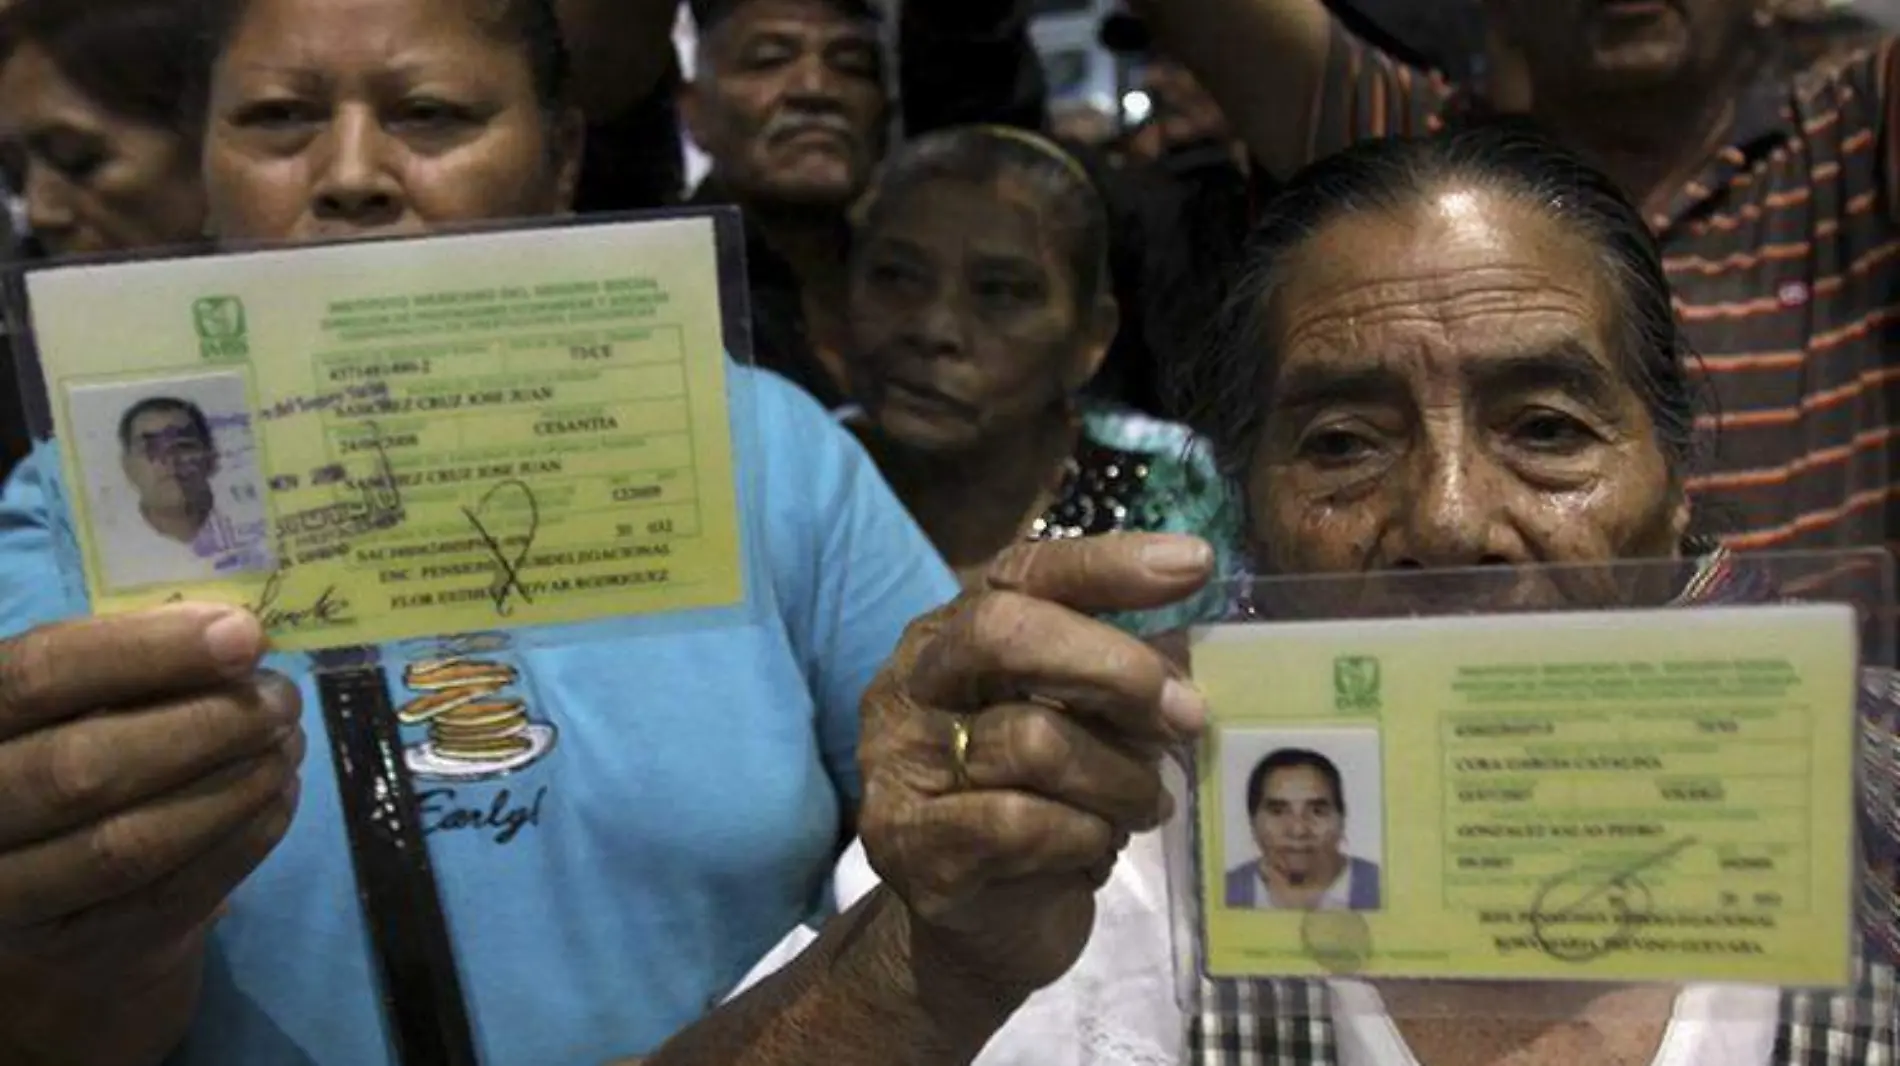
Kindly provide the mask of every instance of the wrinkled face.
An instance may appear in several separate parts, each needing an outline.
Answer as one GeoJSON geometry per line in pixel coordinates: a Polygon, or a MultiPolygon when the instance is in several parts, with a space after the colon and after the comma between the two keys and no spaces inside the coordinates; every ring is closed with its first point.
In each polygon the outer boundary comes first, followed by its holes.
{"type": "Polygon", "coordinates": [[[119,117],[83,94],[39,47],[28,42],[17,49],[0,70],[0,157],[24,196],[32,231],[53,254],[97,253],[186,242],[202,235],[204,205],[194,148],[179,134],[119,117]]]}
{"type": "Polygon", "coordinates": [[[1645,87],[1685,80],[1712,85],[1734,67],[1767,0],[1491,0],[1503,39],[1525,58],[1533,86],[1564,95],[1645,87]]]}
{"type": "Polygon", "coordinates": [[[1266,777],[1261,806],[1253,816],[1253,831],[1257,844],[1268,863],[1293,879],[1303,879],[1328,866],[1339,856],[1344,827],[1343,812],[1326,776],[1310,766],[1291,766],[1275,770],[1266,777]]]}
{"type": "Polygon", "coordinates": [[[123,470],[139,496],[142,507],[154,510],[178,510],[208,500],[211,480],[216,471],[216,454],[211,442],[205,439],[188,413],[178,409],[159,409],[142,413],[132,421],[130,439],[122,455],[123,470]]]}
{"type": "MultiPolygon", "coordinates": [[[[1674,554],[1687,525],[1687,511],[1644,403],[1620,367],[1618,294],[1592,245],[1533,210],[1491,193],[1453,187],[1401,212],[1349,214],[1322,227],[1288,257],[1267,308],[1266,327],[1280,360],[1246,478],[1256,561],[1264,572],[1292,574],[1417,570],[1527,563],[1595,563],[1674,554]]],[[[1527,576],[1495,592],[1510,599],[1494,606],[1558,602],[1560,589],[1527,576]]]]}
{"type": "Polygon", "coordinates": [[[524,46],[497,38],[470,0],[253,0],[214,69],[204,166],[214,229],[220,237],[307,240],[424,232],[442,224],[543,216],[565,209],[570,202],[579,150],[579,122],[571,116],[551,124],[537,96],[524,46]]]}
{"type": "Polygon", "coordinates": [[[860,194],[883,151],[886,100],[880,47],[873,24],[853,18],[822,0],[746,0],[712,28],[701,50],[702,69],[681,97],[682,116],[693,139],[711,159],[713,172],[742,202],[844,208],[860,194]]]}
{"type": "Polygon", "coordinates": [[[848,363],[854,393],[868,416],[886,435],[919,450],[944,453],[971,450],[1045,415],[1093,375],[1113,333],[1112,312],[1105,330],[1099,317],[1079,310],[1066,250],[1037,207],[1035,195],[1007,180],[986,185],[941,179],[912,188],[883,204],[858,242],[850,275],[849,310],[852,340],[848,363]]]}

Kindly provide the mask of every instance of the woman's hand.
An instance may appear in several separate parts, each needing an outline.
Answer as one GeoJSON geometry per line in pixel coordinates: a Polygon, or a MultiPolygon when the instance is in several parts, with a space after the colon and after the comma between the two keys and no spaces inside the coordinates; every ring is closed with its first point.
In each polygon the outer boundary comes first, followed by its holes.
{"type": "Polygon", "coordinates": [[[98,618],[39,629],[0,644],[0,1003],[0,1047],[27,1062],[90,1063],[162,1058],[195,1007],[197,968],[205,930],[233,889],[280,841],[295,810],[303,746],[297,690],[281,677],[256,671],[266,641],[256,618],[235,608],[185,603],[143,613],[98,618]]]}
{"type": "Polygon", "coordinates": [[[1044,986],[1073,966],[1093,927],[1094,897],[1131,834],[1161,825],[1172,809],[1158,770],[1166,749],[1196,735],[1205,720],[1205,702],[1165,656],[1087,614],[1171,605],[1198,590],[1211,576],[1213,552],[1199,539],[1152,535],[1113,536],[1021,546],[999,558],[985,584],[914,624],[867,697],[861,751],[866,789],[861,832],[872,865],[914,915],[913,950],[1008,994],[1044,986]]]}

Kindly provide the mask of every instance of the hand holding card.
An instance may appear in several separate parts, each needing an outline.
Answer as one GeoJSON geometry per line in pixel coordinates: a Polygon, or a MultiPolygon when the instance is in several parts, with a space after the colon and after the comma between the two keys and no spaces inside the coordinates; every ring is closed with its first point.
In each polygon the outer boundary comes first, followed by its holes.
{"type": "MultiPolygon", "coordinates": [[[[78,1046],[167,1048],[190,1015],[161,1009],[118,1013],[127,1000],[163,1003],[187,981],[177,1005],[186,1011],[195,1000],[197,944],[225,898],[283,837],[297,804],[298,772],[304,749],[296,690],[280,678],[255,672],[265,641],[255,618],[232,608],[192,604],[43,628],[0,645],[0,995],[10,1006],[0,1014],[0,1047],[16,1049],[61,1048],[60,1061],[93,1061],[76,1055],[78,1046]],[[114,1002],[113,1018],[140,1016],[150,1029],[101,1025],[94,1010],[75,1017],[72,1003],[114,1002]]],[[[116,1061],[146,1061],[128,1051],[116,1061]]]]}
{"type": "Polygon", "coordinates": [[[909,905],[920,935],[949,964],[1008,989],[1026,991],[1051,982],[1074,963],[1092,928],[1095,894],[1131,835],[1159,826],[1172,806],[1159,775],[1164,750],[1198,730],[1204,709],[1198,696],[1157,651],[1083,613],[1161,607],[1197,591],[1209,576],[1213,555],[1201,541],[1177,537],[1112,535],[1012,548],[991,569],[984,585],[915,624],[866,700],[861,758],[867,775],[861,832],[874,869],[909,905]]]}
{"type": "MultiPolygon", "coordinates": [[[[1200,758],[1197,814],[1206,971],[1217,979],[1355,974],[1367,977],[1681,982],[1734,981],[1835,988],[1850,979],[1855,923],[1854,750],[1859,640],[1848,604],[1778,604],[1311,620],[1213,626],[1196,634],[1193,674],[1208,696],[1215,721],[1200,758]]],[[[1327,602],[1359,603],[1357,576],[1345,575],[1327,602]]]]}

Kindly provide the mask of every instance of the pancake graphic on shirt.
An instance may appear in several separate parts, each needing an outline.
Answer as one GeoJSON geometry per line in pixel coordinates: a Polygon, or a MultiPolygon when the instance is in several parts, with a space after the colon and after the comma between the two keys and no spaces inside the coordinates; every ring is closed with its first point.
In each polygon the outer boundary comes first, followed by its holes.
{"type": "Polygon", "coordinates": [[[402,684],[410,695],[396,710],[402,726],[424,728],[425,739],[408,747],[406,755],[410,770],[419,778],[470,779],[499,777],[519,770],[543,757],[553,746],[556,733],[552,724],[533,720],[520,668],[496,654],[506,648],[505,637],[478,642],[465,638],[439,650],[443,653],[411,661],[402,672],[402,684]]]}

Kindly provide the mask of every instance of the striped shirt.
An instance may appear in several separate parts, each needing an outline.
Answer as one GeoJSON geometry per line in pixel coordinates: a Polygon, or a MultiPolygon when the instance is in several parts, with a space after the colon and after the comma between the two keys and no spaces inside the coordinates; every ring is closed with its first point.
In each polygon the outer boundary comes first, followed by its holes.
{"type": "MultiPolygon", "coordinates": [[[[1705,438],[1702,461],[1688,485],[1699,516],[1739,549],[1889,546],[1900,534],[1894,431],[1900,408],[1900,359],[1888,361],[1883,352],[1900,349],[1900,226],[1896,226],[1896,180],[1900,178],[1900,140],[1891,135],[1888,86],[1896,72],[1896,41],[1889,38],[1867,51],[1793,75],[1772,68],[1737,98],[1732,137],[1650,222],[1659,237],[1685,335],[1699,359],[1708,402],[1697,420],[1705,438]]],[[[1327,155],[1361,138],[1432,133],[1471,106],[1465,93],[1436,75],[1406,67],[1335,27],[1328,70],[1316,107],[1311,158],[1327,155]]]]}

